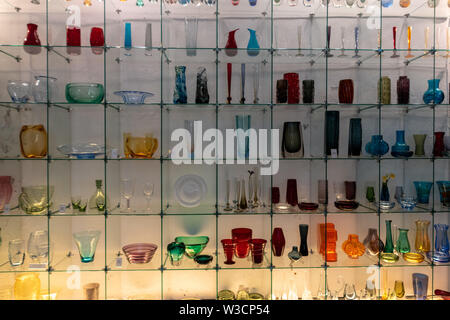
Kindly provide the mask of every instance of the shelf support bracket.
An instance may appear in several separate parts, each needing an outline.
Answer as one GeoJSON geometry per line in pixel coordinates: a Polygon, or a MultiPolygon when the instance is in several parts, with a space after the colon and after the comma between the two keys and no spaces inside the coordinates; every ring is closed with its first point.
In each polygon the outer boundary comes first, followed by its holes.
{"type": "Polygon", "coordinates": [[[425,56],[430,54],[434,55],[436,51],[435,49],[432,49],[416,57],[409,59],[405,60],[404,63],[407,66],[412,62],[421,58],[425,56]]]}
{"type": "Polygon", "coordinates": [[[71,59],[63,55],[54,49],[53,47],[49,46],[47,48],[48,50],[53,52],[57,55],[61,57],[69,64],[70,64],[71,60],[71,59]]]}
{"type": "Polygon", "coordinates": [[[19,62],[23,59],[19,56],[15,56],[5,51],[0,49],[0,52],[16,60],[16,62],[20,63],[19,62]]]}

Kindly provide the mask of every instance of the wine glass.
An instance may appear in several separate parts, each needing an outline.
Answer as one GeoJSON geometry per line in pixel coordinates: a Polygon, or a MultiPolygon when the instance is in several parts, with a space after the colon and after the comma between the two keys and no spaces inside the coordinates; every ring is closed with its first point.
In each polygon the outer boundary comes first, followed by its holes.
{"type": "Polygon", "coordinates": [[[134,192],[134,181],[130,179],[122,179],[121,182],[121,195],[126,199],[127,205],[127,211],[130,212],[131,210],[130,205],[130,201],[133,196],[134,192]]]}
{"type": "Polygon", "coordinates": [[[149,211],[150,211],[150,200],[154,192],[154,184],[150,182],[146,182],[145,184],[144,182],[143,192],[146,199],[147,204],[146,207],[147,207],[146,210],[149,211]]]}

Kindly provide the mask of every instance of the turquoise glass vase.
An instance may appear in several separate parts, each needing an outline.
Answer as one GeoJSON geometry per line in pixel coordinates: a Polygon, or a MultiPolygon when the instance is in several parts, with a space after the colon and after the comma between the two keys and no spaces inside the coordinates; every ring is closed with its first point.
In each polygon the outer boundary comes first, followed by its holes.
{"type": "Polygon", "coordinates": [[[367,143],[365,147],[366,152],[373,156],[381,156],[385,154],[389,151],[389,147],[388,143],[383,140],[383,136],[381,135],[373,135],[370,142],[367,143]]]}
{"type": "Polygon", "coordinates": [[[433,184],[432,182],[420,181],[414,181],[413,183],[415,187],[417,195],[417,199],[418,203],[424,204],[428,204],[429,202],[429,197],[431,189],[433,184]]]}
{"type": "Polygon", "coordinates": [[[260,46],[257,40],[256,33],[256,31],[252,29],[248,29],[249,33],[250,31],[250,36],[249,41],[247,47],[247,54],[250,56],[257,56],[259,53],[260,46]]]}
{"type": "Polygon", "coordinates": [[[81,262],[88,263],[94,261],[95,253],[97,245],[101,231],[84,231],[78,232],[73,234],[73,237],[77,246],[81,258],[81,262]]]}
{"type": "Polygon", "coordinates": [[[173,98],[173,103],[176,104],[186,104],[187,102],[186,76],[185,74],[186,68],[186,66],[175,66],[175,86],[173,98]]]}
{"type": "Polygon", "coordinates": [[[428,80],[428,90],[424,93],[423,97],[423,101],[427,104],[438,104],[442,103],[444,99],[444,95],[443,91],[439,88],[440,79],[430,79],[432,80],[428,80]]]}

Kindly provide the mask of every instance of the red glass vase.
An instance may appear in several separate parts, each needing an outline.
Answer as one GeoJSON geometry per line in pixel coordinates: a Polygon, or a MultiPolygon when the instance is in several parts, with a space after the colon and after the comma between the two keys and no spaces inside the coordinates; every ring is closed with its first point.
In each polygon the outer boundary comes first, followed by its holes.
{"type": "Polygon", "coordinates": [[[40,53],[41,51],[41,44],[37,31],[38,27],[36,24],[31,23],[27,24],[27,35],[25,39],[23,44],[25,45],[24,50],[26,52],[29,54],[35,55],[40,53]]]}
{"type": "Polygon", "coordinates": [[[250,249],[250,241],[252,238],[252,230],[248,228],[234,228],[236,229],[232,229],[232,240],[236,243],[235,252],[236,256],[239,258],[245,258],[248,256],[250,249]]]}
{"type": "Polygon", "coordinates": [[[338,93],[339,99],[339,103],[344,104],[351,104],[353,103],[354,93],[354,89],[353,80],[351,79],[342,79],[344,80],[340,80],[339,85],[338,93]]]}
{"type": "Polygon", "coordinates": [[[435,138],[433,150],[433,155],[436,157],[441,157],[443,156],[445,151],[444,138],[445,132],[435,132],[434,134],[435,138]]]}
{"type": "Polygon", "coordinates": [[[297,73],[286,73],[283,75],[283,79],[287,80],[288,84],[288,99],[287,103],[290,104],[298,104],[300,100],[299,79],[299,74],[297,73]]]}
{"type": "Polygon", "coordinates": [[[67,26],[66,33],[66,43],[68,47],[67,48],[67,53],[71,55],[80,55],[81,53],[81,30],[79,27],[73,26],[67,26]]]}
{"type": "Polygon", "coordinates": [[[279,187],[272,187],[272,204],[278,204],[280,201],[280,191],[279,187]]]}
{"type": "Polygon", "coordinates": [[[408,77],[406,76],[400,76],[398,80],[397,81],[397,103],[400,104],[409,104],[410,88],[410,81],[408,77]]]}
{"type": "Polygon", "coordinates": [[[288,179],[287,183],[286,198],[286,202],[292,206],[296,206],[298,205],[298,201],[297,184],[296,179],[288,179]]]}
{"type": "Polygon", "coordinates": [[[97,54],[95,55],[100,55],[103,53],[104,41],[104,33],[102,28],[98,27],[93,27],[91,30],[90,38],[90,42],[92,53],[97,54]]]}
{"type": "Polygon", "coordinates": [[[233,261],[234,253],[235,253],[236,243],[231,239],[222,239],[221,241],[226,259],[227,260],[223,263],[226,264],[235,264],[235,261],[233,261]]]}
{"type": "Polygon", "coordinates": [[[252,254],[252,260],[254,264],[261,264],[263,261],[265,246],[267,242],[267,240],[263,239],[252,239],[251,241],[250,239],[252,254]]]}
{"type": "Polygon", "coordinates": [[[240,29],[236,29],[234,30],[229,32],[228,37],[228,39],[225,48],[225,53],[226,55],[231,57],[237,55],[237,43],[235,39],[235,33],[240,29]]]}
{"type": "Polygon", "coordinates": [[[272,236],[272,247],[274,256],[281,257],[283,254],[285,246],[285,239],[282,228],[276,227],[278,228],[274,228],[272,236]]]}

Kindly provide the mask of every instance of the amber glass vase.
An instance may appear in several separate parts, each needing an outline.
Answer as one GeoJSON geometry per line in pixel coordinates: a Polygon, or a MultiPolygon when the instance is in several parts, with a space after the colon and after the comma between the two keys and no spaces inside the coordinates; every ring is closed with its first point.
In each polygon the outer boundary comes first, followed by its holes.
{"type": "Polygon", "coordinates": [[[45,129],[43,125],[39,124],[40,125],[26,125],[22,126],[20,133],[20,141],[21,151],[22,155],[26,158],[41,158],[47,156],[47,134],[45,129]]]}
{"type": "Polygon", "coordinates": [[[124,154],[126,158],[152,158],[158,147],[158,139],[153,137],[152,135],[147,135],[144,137],[137,137],[133,136],[129,133],[123,133],[124,143],[124,154]]]}
{"type": "Polygon", "coordinates": [[[24,273],[26,274],[21,274],[16,277],[14,285],[14,294],[15,300],[39,300],[40,294],[40,281],[39,276],[35,273],[24,273]]]}

